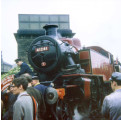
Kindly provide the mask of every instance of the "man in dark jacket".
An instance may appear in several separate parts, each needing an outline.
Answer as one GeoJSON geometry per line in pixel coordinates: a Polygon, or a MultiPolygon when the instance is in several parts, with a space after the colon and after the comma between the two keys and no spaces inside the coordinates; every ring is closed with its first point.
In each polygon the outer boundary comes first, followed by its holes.
{"type": "Polygon", "coordinates": [[[20,72],[19,72],[13,76],[16,78],[25,73],[27,73],[31,75],[32,77],[34,74],[29,66],[20,59],[16,59],[15,61],[18,66],[20,66],[20,72]]]}
{"type": "Polygon", "coordinates": [[[45,92],[48,87],[49,86],[47,86],[40,84],[38,76],[33,76],[32,78],[32,82],[31,82],[35,89],[39,90],[42,94],[44,97],[45,92]]]}

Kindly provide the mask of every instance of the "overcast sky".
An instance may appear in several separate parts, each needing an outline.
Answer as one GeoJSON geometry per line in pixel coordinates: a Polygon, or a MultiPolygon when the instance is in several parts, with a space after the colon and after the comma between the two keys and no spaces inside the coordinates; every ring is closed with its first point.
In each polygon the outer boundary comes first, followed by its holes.
{"type": "Polygon", "coordinates": [[[1,0],[1,31],[1,49],[4,61],[11,64],[14,64],[14,61],[17,57],[17,44],[16,40],[14,36],[14,33],[16,33],[18,29],[18,14],[69,14],[70,18],[70,27],[74,33],[76,33],[75,37],[80,39],[81,41],[82,46],[100,46],[114,55],[114,58],[118,57],[121,62],[121,0],[1,0]]]}

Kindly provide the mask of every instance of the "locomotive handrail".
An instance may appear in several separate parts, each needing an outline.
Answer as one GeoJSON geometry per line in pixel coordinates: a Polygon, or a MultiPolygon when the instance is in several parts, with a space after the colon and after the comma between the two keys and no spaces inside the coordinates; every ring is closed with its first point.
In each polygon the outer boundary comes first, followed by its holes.
{"type": "Polygon", "coordinates": [[[57,79],[59,77],[63,75],[63,73],[59,73],[52,81],[53,84],[57,79]]]}
{"type": "MultiPolygon", "coordinates": [[[[32,46],[37,46],[37,47],[41,45],[49,43],[48,44],[48,45],[52,42],[49,42],[45,43],[35,44],[32,46]]],[[[55,44],[50,44],[53,45],[55,44]]]]}
{"type": "Polygon", "coordinates": [[[68,77],[75,76],[88,77],[103,77],[103,75],[98,75],[86,74],[71,74],[67,75],[62,75],[62,77],[68,77]]]}
{"type": "Polygon", "coordinates": [[[49,84],[53,82],[51,81],[46,81],[42,82],[39,83],[43,84],[49,84]]]}

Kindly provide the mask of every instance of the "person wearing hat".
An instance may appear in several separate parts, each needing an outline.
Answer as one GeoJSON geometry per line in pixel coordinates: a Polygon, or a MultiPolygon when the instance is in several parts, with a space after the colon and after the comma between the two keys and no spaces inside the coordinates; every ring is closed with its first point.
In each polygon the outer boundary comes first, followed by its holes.
{"type": "Polygon", "coordinates": [[[32,78],[32,82],[31,83],[33,87],[34,85],[34,88],[38,89],[42,94],[44,96],[45,91],[48,86],[47,86],[40,84],[38,76],[33,76],[32,78]]]}
{"type": "Polygon", "coordinates": [[[20,65],[20,72],[19,72],[13,76],[16,78],[23,74],[27,73],[31,75],[32,77],[34,74],[29,66],[24,62],[20,59],[19,58],[15,60],[16,63],[19,67],[20,65]]]}
{"type": "Polygon", "coordinates": [[[101,111],[103,116],[106,118],[107,118],[111,120],[121,120],[120,118],[121,116],[121,73],[117,72],[113,72],[115,73],[112,73],[112,75],[110,79],[111,83],[111,87],[114,92],[104,98],[103,104],[102,107],[102,111],[101,111]]]}

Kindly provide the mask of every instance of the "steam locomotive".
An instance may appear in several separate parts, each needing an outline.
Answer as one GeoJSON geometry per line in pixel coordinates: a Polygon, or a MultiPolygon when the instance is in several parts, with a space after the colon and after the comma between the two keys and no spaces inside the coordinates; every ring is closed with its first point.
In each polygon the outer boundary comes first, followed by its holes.
{"type": "Polygon", "coordinates": [[[102,48],[97,46],[93,46],[84,48],[81,47],[80,39],[73,38],[74,33],[70,32],[64,36],[64,32],[58,30],[58,25],[46,25],[42,28],[44,28],[46,32],[46,35],[36,38],[30,45],[28,52],[28,58],[29,62],[36,72],[38,74],[41,84],[48,85],[53,85],[53,87],[48,87],[45,94],[44,98],[46,105],[46,118],[44,119],[51,120],[73,120],[75,115],[75,109],[83,116],[87,116],[91,119],[96,120],[101,118],[100,112],[103,99],[105,95],[111,92],[109,81],[108,81],[112,73],[116,70],[115,67],[112,54],[102,48]]]}

